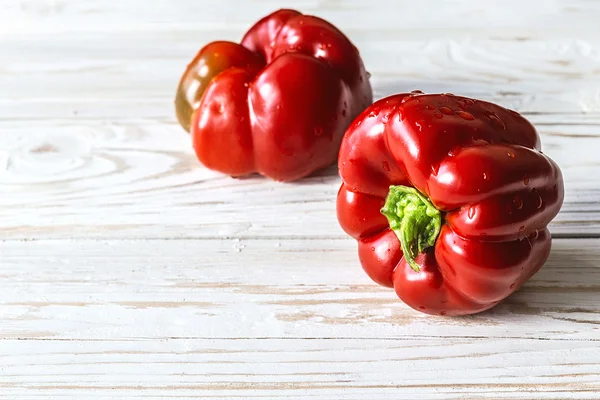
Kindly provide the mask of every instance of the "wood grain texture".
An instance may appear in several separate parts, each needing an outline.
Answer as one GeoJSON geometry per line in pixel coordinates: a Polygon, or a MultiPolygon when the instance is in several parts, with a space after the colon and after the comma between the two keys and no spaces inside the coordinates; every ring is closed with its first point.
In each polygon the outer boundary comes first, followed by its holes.
{"type": "MultiPolygon", "coordinates": [[[[7,35],[0,37],[3,52],[0,79],[3,90],[0,94],[0,117],[7,119],[80,118],[147,118],[174,121],[172,105],[176,84],[187,63],[203,44],[216,39],[239,40],[244,30],[231,29],[204,31],[81,32],[73,40],[73,33],[7,35]]],[[[406,37],[405,32],[367,31],[348,34],[361,51],[366,67],[372,74],[376,97],[416,88],[430,92],[451,92],[495,101],[524,113],[567,114],[599,115],[600,111],[600,38],[576,39],[566,35],[562,38],[532,38],[526,41],[475,36],[449,36],[442,33],[435,37],[406,37]]]]}
{"type": "Polygon", "coordinates": [[[200,340],[176,339],[133,341],[39,341],[5,341],[1,343],[7,351],[0,359],[4,370],[0,378],[0,393],[20,399],[63,398],[91,399],[112,398],[141,399],[189,398],[200,399],[332,399],[355,400],[390,398],[447,399],[547,399],[600,399],[600,351],[597,344],[585,341],[490,339],[415,339],[282,339],[200,340]]]}
{"type": "MultiPolygon", "coordinates": [[[[0,122],[0,180],[0,217],[3,227],[0,231],[0,238],[8,239],[29,238],[71,238],[76,237],[99,238],[211,238],[233,236],[240,238],[260,237],[265,238],[344,238],[335,216],[335,198],[340,182],[335,166],[312,177],[292,184],[275,183],[259,177],[235,179],[201,168],[192,151],[188,137],[175,123],[130,120],[117,122],[95,121],[9,122],[0,122]]],[[[575,122],[560,124],[546,118],[547,124],[539,125],[545,150],[561,167],[566,181],[566,196],[564,208],[550,227],[555,235],[569,236],[596,235],[600,233],[600,166],[597,162],[600,134],[594,132],[600,125],[590,126],[575,122]]]]}
{"type": "Polygon", "coordinates": [[[152,2],[152,7],[143,7],[148,4],[140,0],[127,0],[116,3],[93,0],[0,0],[3,11],[0,20],[3,34],[14,35],[28,33],[43,34],[61,32],[114,32],[143,31],[211,31],[215,29],[246,30],[249,23],[280,7],[298,8],[307,13],[315,13],[347,29],[368,32],[383,30],[394,31],[405,31],[410,35],[430,37],[437,35],[471,35],[475,33],[526,40],[528,34],[543,38],[562,37],[566,32],[578,37],[597,37],[597,32],[589,29],[596,27],[600,6],[593,0],[557,0],[540,4],[531,4],[516,0],[484,0],[476,2],[464,1],[439,2],[435,0],[425,0],[420,3],[407,1],[385,0],[367,3],[361,0],[291,0],[283,2],[276,0],[259,0],[183,1],[157,0],[152,2]]]}
{"type": "Polygon", "coordinates": [[[2,262],[0,293],[3,317],[0,333],[1,338],[95,339],[112,338],[142,339],[160,337],[189,338],[326,338],[466,337],[573,340],[600,341],[600,239],[555,239],[550,259],[538,274],[520,291],[489,312],[464,318],[438,318],[416,312],[401,303],[392,291],[373,284],[361,270],[354,243],[351,239],[333,240],[230,240],[62,241],[11,241],[0,243],[2,262]]]}
{"type": "Polygon", "coordinates": [[[188,137],[176,124],[172,107],[175,86],[186,63],[203,44],[214,39],[238,40],[253,21],[284,4],[274,0],[170,1],[0,0],[0,398],[24,400],[53,399],[248,399],[379,400],[383,398],[430,399],[600,399],[600,163],[600,1],[560,0],[543,2],[501,1],[294,0],[284,5],[324,17],[340,27],[360,49],[378,98],[401,91],[450,92],[492,101],[521,112],[536,125],[545,151],[561,165],[566,184],[565,206],[550,227],[555,238],[551,258],[539,273],[505,303],[484,314],[456,319],[421,315],[402,304],[393,293],[370,282],[358,265],[355,244],[342,233],[333,214],[339,179],[334,166],[296,184],[278,184],[256,177],[235,180],[201,168],[191,151],[188,137]]]}
{"type": "MultiPolygon", "coordinates": [[[[30,17],[40,29],[50,23],[43,36],[33,27],[0,36],[3,61],[0,67],[0,194],[1,238],[124,238],[213,237],[233,235],[244,237],[343,237],[331,210],[339,181],[333,168],[298,184],[282,185],[255,178],[238,181],[202,169],[191,152],[188,138],[175,122],[172,104],[174,89],[181,70],[198,47],[213,38],[238,39],[243,30],[234,24],[208,29],[227,7],[207,8],[193,30],[186,22],[196,13],[197,4],[165,11],[165,4],[144,8],[129,25],[113,24],[104,30],[92,28],[97,18],[133,18],[120,14],[139,3],[126,1],[118,7],[92,2],[55,1],[55,8],[44,9],[36,2],[23,2],[21,7],[8,7],[14,18],[30,17]],[[246,201],[253,201],[253,213],[246,212],[246,201]],[[173,29],[171,18],[177,18],[179,29],[173,29]],[[73,22],[58,29],[61,19],[73,22]],[[297,211],[308,219],[302,222],[297,211]]],[[[452,92],[494,101],[524,113],[540,130],[545,151],[561,165],[566,181],[566,205],[552,226],[553,234],[565,236],[600,235],[600,168],[596,160],[600,144],[600,37],[580,35],[574,24],[557,24],[555,29],[568,32],[561,36],[529,26],[535,35],[525,38],[500,35],[478,26],[431,33],[422,27],[393,25],[383,11],[397,3],[383,2],[370,14],[378,23],[370,28],[354,20],[365,6],[353,1],[337,8],[328,3],[299,2],[303,9],[321,11],[339,22],[360,48],[371,73],[377,97],[417,88],[431,92],[452,92]]],[[[445,9],[452,16],[487,13],[489,8],[464,4],[445,9]]],[[[250,2],[248,15],[234,14],[250,23],[256,11],[273,5],[269,2],[250,2]]],[[[548,15],[573,6],[559,3],[548,6],[548,15]]],[[[500,12],[497,22],[508,32],[509,20],[500,12]]],[[[582,11],[572,11],[581,18],[582,11]]]]}
{"type": "Polygon", "coordinates": [[[392,292],[368,282],[357,263],[354,246],[350,240],[235,240],[225,241],[212,240],[76,241],[10,241],[0,243],[2,258],[0,293],[0,366],[0,393],[8,398],[30,399],[62,397],[87,399],[114,398],[145,398],[376,399],[392,396],[416,396],[427,399],[591,399],[600,398],[600,239],[557,239],[549,262],[525,287],[492,311],[466,318],[429,317],[405,307],[392,292]]]}

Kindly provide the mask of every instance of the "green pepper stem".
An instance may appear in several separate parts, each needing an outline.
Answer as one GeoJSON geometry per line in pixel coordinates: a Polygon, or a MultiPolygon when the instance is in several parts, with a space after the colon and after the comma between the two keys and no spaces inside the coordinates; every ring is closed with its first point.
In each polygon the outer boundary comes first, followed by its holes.
{"type": "Polygon", "coordinates": [[[394,231],[400,242],[404,257],[407,262],[414,271],[419,272],[420,267],[415,260],[418,254],[430,247],[434,246],[441,229],[441,212],[432,204],[430,200],[414,188],[405,186],[397,186],[391,185],[381,213],[387,217],[390,227],[394,231]]]}

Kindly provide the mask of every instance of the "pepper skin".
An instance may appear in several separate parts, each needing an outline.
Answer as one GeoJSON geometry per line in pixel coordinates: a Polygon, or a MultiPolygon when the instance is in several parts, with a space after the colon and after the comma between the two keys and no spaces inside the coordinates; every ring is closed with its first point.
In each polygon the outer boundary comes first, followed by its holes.
{"type": "Polygon", "coordinates": [[[547,225],[557,214],[562,204],[564,193],[562,176],[559,167],[541,152],[541,143],[535,128],[518,113],[487,102],[446,94],[426,94],[416,91],[409,94],[399,94],[380,100],[364,111],[347,130],[340,149],[339,170],[343,182],[337,196],[337,214],[341,227],[358,242],[359,259],[366,273],[377,283],[394,288],[398,296],[410,307],[426,313],[440,315],[461,315],[477,313],[493,307],[515,291],[539,270],[549,255],[552,240],[547,225]]]}
{"type": "Polygon", "coordinates": [[[177,116],[181,125],[190,132],[197,157],[206,167],[234,176],[243,176],[257,172],[264,176],[280,181],[292,181],[308,175],[335,162],[343,134],[354,118],[372,102],[372,92],[368,77],[357,49],[337,28],[322,19],[283,9],[270,14],[255,24],[245,35],[240,44],[229,42],[212,42],[203,48],[188,66],[180,81],[175,100],[177,116]]]}

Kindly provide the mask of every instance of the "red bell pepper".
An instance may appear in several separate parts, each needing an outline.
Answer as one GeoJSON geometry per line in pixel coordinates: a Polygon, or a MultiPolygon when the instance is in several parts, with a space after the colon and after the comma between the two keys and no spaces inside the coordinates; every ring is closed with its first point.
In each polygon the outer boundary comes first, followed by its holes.
{"type": "Polygon", "coordinates": [[[550,253],[551,239],[547,225],[557,214],[562,204],[564,193],[561,171],[555,163],[541,152],[540,139],[534,127],[518,113],[491,103],[447,94],[426,95],[418,91],[409,94],[400,94],[380,100],[363,112],[350,126],[343,139],[339,157],[339,170],[343,181],[337,197],[337,215],[343,230],[357,240],[360,261],[367,274],[377,283],[394,288],[398,296],[411,307],[426,313],[444,315],[472,314],[491,308],[515,291],[543,265],[550,253]]]}
{"type": "Polygon", "coordinates": [[[344,132],[354,118],[372,102],[372,92],[368,77],[357,49],[342,32],[326,21],[291,10],[279,10],[257,22],[245,35],[241,44],[229,42],[212,42],[203,48],[188,66],[180,82],[176,97],[176,109],[180,124],[191,133],[194,148],[198,159],[207,167],[236,177],[257,172],[278,181],[291,181],[308,175],[335,162],[344,132]]]}

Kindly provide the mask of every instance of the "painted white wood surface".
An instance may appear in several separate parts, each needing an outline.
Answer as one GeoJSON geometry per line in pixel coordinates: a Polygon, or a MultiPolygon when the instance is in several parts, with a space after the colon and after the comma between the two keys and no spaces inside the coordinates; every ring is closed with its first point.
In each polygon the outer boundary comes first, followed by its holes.
{"type": "Polygon", "coordinates": [[[0,399],[196,398],[319,399],[600,399],[600,26],[600,2],[587,0],[535,2],[514,1],[407,1],[317,0],[295,1],[201,1],[0,0],[0,240],[0,399]],[[566,204],[551,228],[556,239],[548,264],[520,291],[489,313],[458,319],[432,317],[416,313],[400,303],[392,292],[370,283],[358,265],[354,242],[343,235],[335,220],[334,203],[339,181],[334,167],[295,184],[272,183],[256,177],[235,180],[201,168],[190,151],[189,138],[176,124],[171,103],[179,74],[197,49],[212,39],[237,40],[255,19],[284,5],[327,18],[344,30],[361,50],[378,97],[405,90],[444,91],[491,100],[520,111],[534,123],[541,134],[545,152],[560,164],[566,181],[566,204]]]}
{"type": "Polygon", "coordinates": [[[161,398],[350,398],[529,398],[600,398],[600,267],[600,239],[557,239],[547,265],[519,292],[490,312],[464,318],[432,317],[417,313],[400,303],[392,292],[372,284],[355,265],[354,245],[347,240],[227,240],[74,240],[11,241],[0,244],[3,260],[0,300],[3,314],[0,348],[0,386],[8,396],[36,395],[99,398],[103,395],[161,398]]]}
{"type": "Polygon", "coordinates": [[[600,314],[596,312],[600,303],[600,271],[597,260],[600,254],[600,239],[555,239],[552,255],[542,270],[520,291],[503,304],[486,313],[462,318],[440,318],[414,312],[397,300],[392,290],[373,285],[358,266],[355,244],[346,240],[298,240],[230,239],[226,240],[76,240],[9,241],[0,243],[3,259],[0,299],[5,317],[0,332],[3,337],[30,339],[82,339],[175,337],[180,338],[321,338],[482,337],[571,340],[583,339],[600,342],[600,314]]]}

